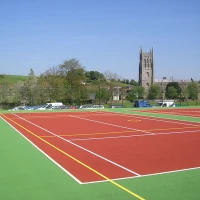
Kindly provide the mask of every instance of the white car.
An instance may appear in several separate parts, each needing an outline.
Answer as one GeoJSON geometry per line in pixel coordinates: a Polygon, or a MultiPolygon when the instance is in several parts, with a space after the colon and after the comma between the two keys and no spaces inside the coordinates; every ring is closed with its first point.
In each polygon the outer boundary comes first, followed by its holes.
{"type": "Polygon", "coordinates": [[[78,108],[80,109],[104,109],[104,105],[83,105],[78,108]]]}
{"type": "Polygon", "coordinates": [[[11,109],[12,111],[21,110],[26,110],[28,109],[24,106],[16,106],[18,107],[13,107],[15,108],[11,109]]]}
{"type": "Polygon", "coordinates": [[[55,103],[47,103],[41,107],[36,110],[48,110],[53,108],[51,107],[59,106],[63,106],[63,103],[59,102],[55,103]]]}

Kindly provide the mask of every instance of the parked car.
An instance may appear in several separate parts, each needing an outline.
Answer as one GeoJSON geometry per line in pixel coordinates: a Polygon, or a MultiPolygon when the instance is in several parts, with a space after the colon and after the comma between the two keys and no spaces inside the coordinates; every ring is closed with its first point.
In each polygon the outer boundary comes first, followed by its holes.
{"type": "Polygon", "coordinates": [[[164,100],[162,101],[158,101],[157,106],[160,107],[175,107],[175,103],[174,100],[164,100]]]}
{"type": "Polygon", "coordinates": [[[76,109],[76,107],[74,106],[69,106],[71,105],[67,106],[66,105],[66,109],[76,109]]]}
{"type": "Polygon", "coordinates": [[[16,106],[18,107],[13,107],[15,108],[11,109],[12,111],[21,110],[27,110],[26,106],[16,106]]]}
{"type": "Polygon", "coordinates": [[[123,105],[110,105],[109,108],[125,108],[125,106],[123,105]]]}
{"type": "Polygon", "coordinates": [[[47,103],[41,107],[36,110],[47,110],[45,109],[49,110],[47,109],[52,109],[52,107],[59,106],[63,106],[63,103],[59,102],[55,102],[57,103],[47,103]]]}
{"type": "Polygon", "coordinates": [[[134,104],[134,107],[152,107],[149,102],[148,100],[136,100],[134,104]]]}
{"type": "Polygon", "coordinates": [[[78,108],[81,109],[104,109],[104,105],[82,105],[78,108]]]}
{"type": "Polygon", "coordinates": [[[57,110],[66,109],[66,106],[64,105],[56,105],[51,107],[50,106],[49,110],[57,110]]]}

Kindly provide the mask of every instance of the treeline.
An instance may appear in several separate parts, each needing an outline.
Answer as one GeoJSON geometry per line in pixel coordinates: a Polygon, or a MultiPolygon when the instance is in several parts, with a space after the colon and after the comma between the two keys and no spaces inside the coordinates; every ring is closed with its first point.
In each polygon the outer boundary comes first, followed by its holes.
{"type": "Polygon", "coordinates": [[[134,80],[122,79],[116,74],[108,71],[103,73],[96,71],[86,71],[84,67],[80,64],[79,60],[72,58],[55,67],[51,67],[39,76],[36,76],[32,68],[30,72],[25,80],[12,84],[7,81],[4,75],[0,75],[0,105],[5,108],[18,105],[40,105],[49,102],[56,102],[60,101],[66,104],[73,105],[79,105],[87,103],[95,103],[96,100],[99,103],[107,104],[108,100],[112,105],[112,101],[116,99],[122,100],[124,99],[132,102],[137,99],[162,99],[165,93],[165,98],[172,99],[180,99],[184,100],[185,97],[194,100],[198,98],[199,83],[192,82],[183,90],[178,83],[169,83],[164,92],[161,85],[153,84],[146,90],[142,87],[138,85],[138,82],[134,80]]]}
{"type": "Polygon", "coordinates": [[[136,86],[139,84],[134,80],[128,80],[122,79],[116,74],[108,71],[103,74],[97,71],[86,71],[84,67],[80,64],[79,60],[73,58],[65,61],[61,64],[55,67],[51,67],[39,76],[36,76],[32,68],[30,72],[27,77],[24,81],[19,81],[15,84],[10,84],[6,79],[4,75],[0,76],[1,81],[0,88],[0,103],[3,107],[7,107],[15,105],[39,105],[48,102],[62,101],[66,104],[74,105],[75,104],[79,105],[84,103],[88,103],[99,99],[103,103],[107,103],[107,101],[112,99],[114,95],[120,91],[121,96],[124,88],[126,88],[127,84],[136,86]]]}

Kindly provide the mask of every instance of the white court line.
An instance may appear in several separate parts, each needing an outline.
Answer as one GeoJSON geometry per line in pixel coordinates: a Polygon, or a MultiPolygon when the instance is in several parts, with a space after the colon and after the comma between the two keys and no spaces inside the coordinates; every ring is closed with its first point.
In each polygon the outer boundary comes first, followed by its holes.
{"type": "Polygon", "coordinates": [[[136,135],[132,134],[134,135],[120,136],[115,136],[103,137],[97,138],[99,137],[85,138],[81,138],[71,139],[68,141],[81,141],[96,140],[112,139],[126,138],[135,137],[136,137],[154,136],[154,137],[158,135],[166,135],[181,134],[195,132],[200,132],[200,130],[194,130],[192,131],[175,132],[162,133],[148,134],[136,135]]]}
{"type": "MultiPolygon", "coordinates": [[[[151,120],[155,121],[156,118],[156,121],[166,122],[178,124],[189,125],[193,126],[197,126],[199,127],[200,125],[198,123],[200,123],[200,122],[192,121],[193,123],[197,123],[197,124],[184,123],[180,121],[184,121],[189,122],[185,120],[172,119],[166,118],[168,120],[161,119],[160,117],[152,116],[139,116],[137,115],[139,114],[125,113],[121,113],[115,112],[117,113],[107,112],[112,114],[114,115],[121,116],[129,117],[128,116],[136,118],[143,119],[151,120]],[[137,116],[135,116],[136,114],[137,116]],[[152,118],[154,119],[151,119],[152,118]]],[[[104,111],[106,112],[108,111],[104,111]]]]}
{"type": "Polygon", "coordinates": [[[0,116],[0,118],[4,121],[10,126],[24,138],[38,150],[43,154],[50,160],[55,164],[66,173],[77,182],[80,184],[82,184],[84,183],[79,180],[68,171],[59,164],[53,159],[49,156],[42,150],[32,142],[25,136],[19,131],[8,122],[0,116]]]}
{"type": "MultiPolygon", "coordinates": [[[[157,173],[149,174],[138,176],[127,177],[116,179],[111,179],[115,181],[127,179],[131,179],[140,178],[152,176],[159,175],[174,173],[188,171],[200,169],[200,167],[195,167],[193,168],[189,168],[177,170],[163,172],[157,173]]],[[[86,182],[81,183],[83,184],[91,184],[98,183],[107,182],[107,180],[102,180],[102,181],[86,182]]]]}
{"type": "MultiPolygon", "coordinates": [[[[175,116],[179,116],[183,117],[188,118],[188,117],[199,118],[199,116],[188,115],[187,113],[185,116],[185,113],[178,113],[170,112],[172,113],[165,112],[161,112],[163,113],[152,111],[154,112],[146,112],[151,114],[153,114],[151,113],[156,114],[170,115],[175,116]]],[[[142,113],[147,113],[145,112],[144,112],[142,113]]]]}
{"type": "MultiPolygon", "coordinates": [[[[89,184],[96,183],[107,182],[107,180],[98,181],[90,182],[82,182],[80,181],[69,172],[66,170],[50,157],[45,153],[38,147],[34,144],[27,138],[21,133],[16,129],[9,123],[1,117],[0,118],[1,118],[8,124],[23,137],[37,149],[41,152],[54,163],[69,175],[76,181],[80,184],[89,184]]],[[[116,179],[111,179],[114,180],[119,180],[130,179],[146,177],[150,176],[166,174],[171,173],[186,171],[198,169],[200,169],[200,167],[194,167],[196,168],[191,168],[178,170],[163,172],[151,174],[142,175],[129,177],[120,178],[116,179]]],[[[31,121],[30,123],[32,123],[31,121]]],[[[147,135],[149,135],[148,133],[147,135]]]]}
{"type": "Polygon", "coordinates": [[[98,157],[118,167],[138,176],[140,176],[140,174],[138,174],[138,173],[131,170],[127,168],[112,161],[89,150],[85,148],[81,147],[81,146],[74,143],[69,140],[66,139],[46,129],[42,128],[42,127],[35,124],[15,114],[12,114],[15,116],[35,126],[55,136],[75,146],[85,151],[98,157]]]}
{"type": "Polygon", "coordinates": [[[122,128],[126,129],[140,132],[152,135],[156,134],[148,131],[136,129],[123,126],[120,126],[118,125],[105,122],[94,120],[89,119],[76,116],[70,115],[68,116],[70,116],[74,118],[75,118],[88,121],[93,122],[99,123],[102,124],[116,127],[121,128],[122,128]]]}

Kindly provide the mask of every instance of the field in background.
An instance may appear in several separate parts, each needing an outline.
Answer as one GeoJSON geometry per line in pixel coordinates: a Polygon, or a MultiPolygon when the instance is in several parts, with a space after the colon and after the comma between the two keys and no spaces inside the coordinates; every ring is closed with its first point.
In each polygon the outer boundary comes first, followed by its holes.
{"type": "Polygon", "coordinates": [[[14,75],[6,75],[0,74],[0,84],[4,83],[13,84],[17,83],[19,81],[24,81],[27,77],[28,76],[14,75]]]}

